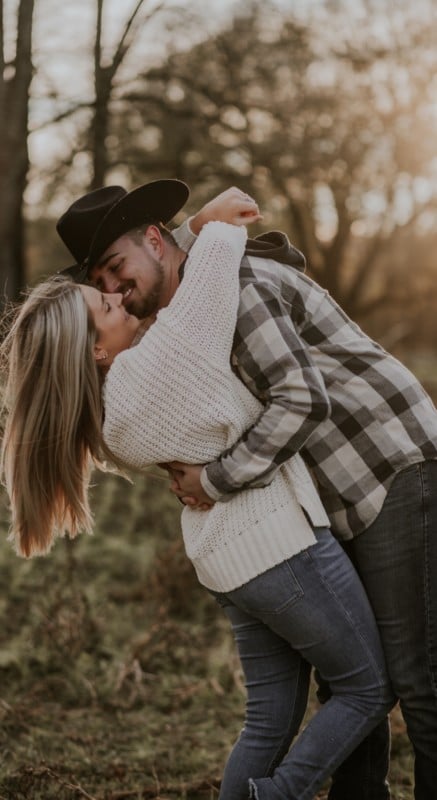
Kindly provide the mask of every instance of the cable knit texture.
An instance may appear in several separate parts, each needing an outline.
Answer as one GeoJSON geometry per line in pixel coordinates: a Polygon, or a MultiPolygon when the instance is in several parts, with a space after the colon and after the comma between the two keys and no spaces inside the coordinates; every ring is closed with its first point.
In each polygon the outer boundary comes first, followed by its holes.
{"type": "MultiPolygon", "coordinates": [[[[187,260],[184,278],[169,306],[159,312],[156,321],[138,344],[118,355],[108,373],[104,388],[105,413],[104,438],[115,455],[130,467],[141,469],[153,464],[175,460],[199,464],[212,461],[258,419],[263,407],[231,370],[230,358],[239,301],[238,272],[246,241],[246,229],[212,221],[203,228],[187,260]]],[[[280,468],[269,487],[242,491],[225,503],[216,503],[210,511],[201,512],[185,507],[182,513],[182,529],[186,553],[193,563],[201,583],[215,591],[230,591],[314,543],[315,539],[302,507],[316,527],[329,524],[309,474],[300,457],[296,456],[280,468]]]]}

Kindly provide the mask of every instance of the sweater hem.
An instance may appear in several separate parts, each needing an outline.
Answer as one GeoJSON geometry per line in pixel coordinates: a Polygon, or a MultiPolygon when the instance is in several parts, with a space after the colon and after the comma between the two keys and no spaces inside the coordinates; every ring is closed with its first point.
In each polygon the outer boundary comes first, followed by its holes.
{"type": "Polygon", "coordinates": [[[192,562],[200,583],[210,590],[218,592],[227,592],[238,588],[269,569],[307,549],[317,542],[313,531],[304,517],[301,510],[289,506],[276,512],[267,519],[242,532],[219,549],[204,556],[197,557],[186,552],[192,562]]]}

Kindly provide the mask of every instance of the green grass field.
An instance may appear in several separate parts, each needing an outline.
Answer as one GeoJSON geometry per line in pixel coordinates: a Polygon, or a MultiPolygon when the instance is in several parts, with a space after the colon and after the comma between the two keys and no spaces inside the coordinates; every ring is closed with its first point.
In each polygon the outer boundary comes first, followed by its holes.
{"type": "MultiPolygon", "coordinates": [[[[175,800],[212,800],[217,797],[222,765],[244,718],[244,693],[241,674],[227,622],[206,591],[197,584],[191,565],[184,556],[179,531],[179,505],[152,474],[135,480],[134,486],[113,475],[96,476],[93,498],[95,533],[72,542],[60,539],[50,556],[27,561],[17,558],[6,539],[8,523],[5,495],[1,495],[0,529],[3,534],[0,555],[2,621],[0,655],[0,735],[1,739],[0,800],[113,800],[149,798],[175,800]]],[[[392,714],[393,751],[391,781],[393,800],[412,800],[412,770],[411,753],[399,711],[392,714]]],[[[312,697],[308,714],[316,707],[312,697]]]]}

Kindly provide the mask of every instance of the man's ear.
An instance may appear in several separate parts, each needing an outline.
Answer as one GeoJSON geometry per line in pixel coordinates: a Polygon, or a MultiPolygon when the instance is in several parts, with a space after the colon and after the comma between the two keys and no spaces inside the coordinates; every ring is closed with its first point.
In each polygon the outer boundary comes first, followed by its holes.
{"type": "Polygon", "coordinates": [[[96,344],[95,346],[94,344],[94,357],[96,362],[102,362],[106,359],[108,358],[108,354],[106,350],[100,346],[96,344]]]}
{"type": "Polygon", "coordinates": [[[157,225],[152,224],[148,226],[148,227],[144,235],[145,238],[145,242],[153,252],[154,256],[158,259],[163,255],[164,249],[164,241],[161,233],[157,225]]]}

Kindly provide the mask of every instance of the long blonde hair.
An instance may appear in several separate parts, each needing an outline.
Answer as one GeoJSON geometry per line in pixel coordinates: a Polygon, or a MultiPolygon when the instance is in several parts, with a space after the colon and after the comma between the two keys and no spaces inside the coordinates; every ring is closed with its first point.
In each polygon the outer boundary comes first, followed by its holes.
{"type": "Polygon", "coordinates": [[[101,459],[106,450],[102,438],[102,414],[101,381],[94,358],[95,330],[80,288],[67,278],[56,276],[33,289],[18,310],[12,325],[1,347],[2,365],[5,369],[4,402],[5,423],[0,459],[1,475],[10,499],[12,515],[11,537],[18,553],[26,557],[46,553],[50,548],[56,535],[68,534],[73,538],[81,529],[90,532],[92,519],[88,499],[88,485],[92,464],[102,466],[101,459]]]}

